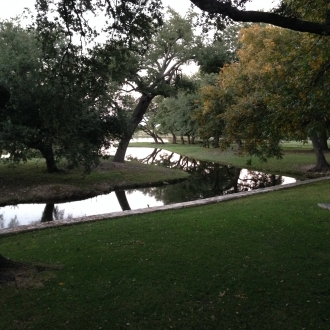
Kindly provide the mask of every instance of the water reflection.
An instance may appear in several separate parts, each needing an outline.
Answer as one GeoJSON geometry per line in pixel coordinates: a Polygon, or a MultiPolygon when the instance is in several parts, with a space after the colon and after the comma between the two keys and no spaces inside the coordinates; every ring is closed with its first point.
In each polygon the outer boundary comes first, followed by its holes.
{"type": "Polygon", "coordinates": [[[56,204],[52,203],[46,204],[24,204],[8,206],[0,208],[0,229],[49,221],[75,218],[85,216],[110,213],[176,203],[235,193],[293,182],[295,179],[272,174],[268,174],[222,165],[217,163],[200,161],[159,149],[141,148],[129,148],[127,159],[138,159],[140,162],[173,168],[179,168],[191,174],[188,180],[172,185],[166,184],[162,186],[118,191],[88,199],[80,201],[56,204]]]}
{"type": "Polygon", "coordinates": [[[46,222],[56,220],[60,220],[64,219],[64,210],[60,210],[58,206],[54,206],[56,205],[53,203],[48,203],[50,204],[46,204],[41,217],[41,222],[46,222]]]}
{"type": "Polygon", "coordinates": [[[122,211],[129,210],[131,210],[129,203],[127,199],[126,194],[124,190],[119,190],[121,191],[115,191],[115,194],[121,207],[122,211]]]}
{"type": "MultiPolygon", "coordinates": [[[[165,204],[169,204],[194,200],[207,198],[221,195],[228,194],[268,187],[290,182],[294,182],[294,179],[272,174],[267,174],[255,171],[250,171],[232,166],[222,165],[218,163],[200,161],[187,157],[173,153],[164,153],[159,149],[155,149],[147,156],[139,159],[143,163],[182,169],[190,174],[190,178],[180,183],[159,187],[158,189],[150,188],[146,188],[142,189],[143,193],[150,196],[154,196],[156,200],[161,201],[165,204]]],[[[138,159],[134,156],[129,159],[138,159]]]]}

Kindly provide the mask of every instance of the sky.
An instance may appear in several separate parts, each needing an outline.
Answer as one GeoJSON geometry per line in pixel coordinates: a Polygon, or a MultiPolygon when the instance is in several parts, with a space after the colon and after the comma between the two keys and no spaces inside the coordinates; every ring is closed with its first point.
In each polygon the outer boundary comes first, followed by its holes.
{"type": "MultiPolygon", "coordinates": [[[[0,19],[7,19],[13,17],[22,13],[24,8],[27,7],[33,9],[34,7],[35,0],[12,0],[6,1],[2,0],[0,15],[0,19]]],[[[171,6],[175,10],[181,14],[184,14],[190,6],[190,0],[163,0],[164,6],[171,6]]],[[[264,9],[266,10],[272,7],[273,1],[277,2],[277,0],[254,0],[246,7],[250,10],[255,10],[264,9]]]]}

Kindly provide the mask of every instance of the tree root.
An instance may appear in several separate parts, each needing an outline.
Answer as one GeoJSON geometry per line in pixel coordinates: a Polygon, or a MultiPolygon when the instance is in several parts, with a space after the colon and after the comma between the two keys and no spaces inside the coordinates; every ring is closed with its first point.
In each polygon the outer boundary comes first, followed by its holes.
{"type": "Polygon", "coordinates": [[[308,172],[318,173],[322,173],[329,172],[330,170],[330,166],[316,166],[312,168],[307,171],[308,172]]]}

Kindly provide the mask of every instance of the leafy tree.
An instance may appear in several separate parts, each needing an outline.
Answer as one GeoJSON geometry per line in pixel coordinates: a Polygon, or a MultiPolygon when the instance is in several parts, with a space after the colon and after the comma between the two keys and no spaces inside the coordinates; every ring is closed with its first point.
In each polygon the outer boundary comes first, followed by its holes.
{"type": "Polygon", "coordinates": [[[215,92],[214,87],[217,75],[223,67],[227,64],[237,60],[236,52],[240,46],[238,39],[238,33],[242,26],[238,24],[234,24],[229,26],[225,29],[217,33],[216,40],[210,45],[200,50],[201,57],[197,56],[201,73],[196,82],[200,91],[199,95],[196,95],[196,105],[195,118],[197,119],[199,127],[199,136],[204,140],[204,146],[209,146],[210,138],[212,140],[213,147],[219,147],[220,137],[223,131],[224,123],[221,115],[224,110],[224,108],[218,99],[212,98],[215,92]]]}
{"type": "Polygon", "coordinates": [[[197,135],[198,127],[197,121],[194,117],[193,114],[196,107],[196,103],[197,91],[193,90],[180,89],[176,95],[171,97],[165,98],[162,101],[159,105],[157,110],[156,121],[160,123],[160,129],[165,132],[172,134],[173,139],[173,143],[176,143],[176,137],[177,135],[181,136],[182,143],[185,143],[183,138],[185,135],[188,139],[188,143],[193,143],[197,135]]]}
{"type": "Polygon", "coordinates": [[[199,134],[200,138],[204,141],[204,146],[209,146],[210,139],[212,139],[212,144],[214,148],[219,148],[220,138],[222,134],[224,127],[224,122],[222,116],[225,109],[220,99],[214,96],[217,92],[215,84],[217,77],[214,73],[211,75],[204,76],[201,82],[201,87],[199,92],[199,96],[197,100],[198,106],[195,112],[195,115],[199,125],[199,134]]]}
{"type": "Polygon", "coordinates": [[[281,157],[280,141],[287,138],[305,141],[311,137],[316,155],[316,170],[320,171],[330,169],[320,146],[320,134],[329,127],[328,93],[330,81],[330,77],[327,70],[330,51],[326,37],[317,37],[312,35],[295,33],[289,30],[255,25],[241,31],[242,48],[238,53],[239,61],[224,67],[219,76],[218,82],[213,88],[210,99],[220,103],[225,110],[222,116],[225,123],[224,142],[228,143],[239,140],[245,141],[242,151],[257,156],[264,160],[270,157],[281,157]]]}
{"type": "Polygon", "coordinates": [[[205,45],[197,51],[195,60],[199,66],[199,70],[201,73],[208,74],[214,73],[218,74],[222,67],[226,64],[236,60],[236,52],[239,47],[238,36],[239,31],[243,26],[240,24],[230,24],[225,29],[216,32],[212,41],[207,44],[204,40],[205,45]]]}
{"type": "Polygon", "coordinates": [[[221,27],[229,21],[259,23],[265,23],[292,30],[302,32],[307,32],[323,36],[330,36],[329,19],[329,2],[326,0],[315,1],[311,0],[297,0],[293,1],[289,0],[282,0],[279,7],[272,12],[248,11],[244,11],[244,5],[252,0],[189,0],[196,6],[204,12],[204,16],[208,16],[208,19],[215,20],[215,24],[221,27]],[[310,17],[309,13],[313,14],[310,17]]]}
{"type": "Polygon", "coordinates": [[[118,51],[137,49],[140,50],[149,46],[149,42],[154,32],[162,23],[162,6],[160,0],[144,0],[140,1],[108,0],[36,0],[35,8],[37,12],[36,23],[36,29],[43,35],[47,35],[53,28],[64,30],[66,35],[72,39],[74,35],[78,35],[86,41],[95,41],[95,38],[101,34],[107,36],[109,50],[114,51],[119,48],[123,48],[118,51]],[[98,31],[90,23],[92,17],[105,21],[102,29],[98,31]],[[140,43],[135,43],[137,38],[140,43]]]}
{"type": "Polygon", "coordinates": [[[121,133],[121,126],[114,106],[110,114],[111,101],[110,97],[114,94],[114,88],[111,84],[101,61],[91,53],[89,57],[75,55],[75,63],[70,63],[71,56],[64,61],[60,54],[62,49],[67,47],[66,39],[59,31],[54,31],[53,39],[57,40],[50,50],[48,57],[44,54],[33,30],[27,31],[11,22],[0,22],[0,43],[2,51],[0,55],[0,75],[11,91],[11,98],[6,107],[0,112],[0,148],[10,153],[10,159],[17,161],[26,159],[31,149],[39,150],[46,161],[48,173],[57,171],[56,157],[66,157],[71,165],[83,164],[88,171],[93,164],[98,164],[98,156],[100,148],[108,146],[115,137],[119,137],[121,133]]]}
{"type": "Polygon", "coordinates": [[[158,95],[169,96],[174,93],[181,79],[181,75],[180,66],[192,59],[194,55],[194,51],[199,43],[200,38],[196,36],[192,28],[192,22],[194,14],[188,13],[187,17],[183,18],[177,13],[169,8],[169,18],[155,36],[152,44],[144,55],[137,57],[139,71],[137,75],[133,75],[126,80],[127,85],[131,86],[131,91],[139,92],[141,96],[133,112],[125,135],[120,142],[114,158],[115,162],[123,162],[129,142],[135,130],[141,121],[152,101],[158,95]]]}

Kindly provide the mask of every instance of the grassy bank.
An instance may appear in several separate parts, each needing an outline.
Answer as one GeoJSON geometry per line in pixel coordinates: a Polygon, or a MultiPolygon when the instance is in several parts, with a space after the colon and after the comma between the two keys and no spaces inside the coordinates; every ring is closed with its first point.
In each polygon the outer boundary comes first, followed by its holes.
{"type": "Polygon", "coordinates": [[[171,182],[185,178],[189,175],[182,171],[169,169],[161,167],[144,165],[137,162],[115,163],[110,160],[103,160],[99,167],[95,168],[90,175],[85,175],[81,169],[74,170],[64,173],[60,173],[50,174],[46,172],[45,160],[35,159],[14,167],[7,164],[0,164],[0,182],[1,186],[0,195],[0,206],[25,202],[36,202],[59,201],[95,196],[100,194],[107,193],[116,189],[140,187],[160,184],[164,181],[171,182]]]}
{"type": "MultiPolygon", "coordinates": [[[[212,161],[244,168],[248,168],[270,173],[279,174],[297,175],[307,177],[315,177],[316,174],[308,172],[315,164],[315,156],[310,144],[295,143],[292,142],[288,143],[283,143],[283,149],[284,153],[282,159],[278,159],[272,158],[267,160],[267,162],[262,162],[255,157],[252,157],[252,164],[247,166],[247,162],[251,157],[246,156],[242,157],[238,156],[237,153],[236,146],[231,149],[224,151],[220,149],[209,148],[205,148],[197,144],[191,145],[173,144],[169,143],[156,145],[151,143],[132,143],[131,147],[142,147],[161,148],[184,155],[189,157],[207,161],[212,161]]],[[[330,162],[330,152],[325,153],[328,162],[330,162]]]]}
{"type": "Polygon", "coordinates": [[[330,230],[329,211],[319,208],[317,202],[330,202],[329,182],[325,181],[308,185],[223,203],[187,209],[135,216],[108,221],[50,229],[1,238],[0,245],[1,253],[15,260],[42,264],[58,268],[35,273],[33,277],[22,277],[14,284],[0,286],[1,321],[0,329],[229,329],[330,329],[330,323],[330,255],[329,250],[330,230]]]}
{"type": "MultiPolygon", "coordinates": [[[[160,184],[165,181],[171,182],[186,178],[188,175],[182,171],[146,165],[135,162],[128,162],[124,164],[114,163],[110,160],[104,160],[98,168],[94,169],[90,175],[84,175],[82,170],[75,170],[60,174],[47,174],[44,160],[34,159],[15,167],[0,163],[0,183],[2,188],[0,192],[0,206],[20,203],[41,202],[53,201],[57,202],[91,197],[118,189],[140,187],[160,184]]],[[[173,144],[157,145],[149,143],[135,143],[130,146],[139,147],[162,148],[196,159],[234,165],[238,167],[249,168],[273,174],[291,175],[302,178],[320,176],[317,174],[308,172],[315,162],[315,156],[309,145],[290,143],[285,144],[285,153],[283,159],[270,159],[265,163],[260,162],[257,158],[252,159],[252,166],[247,166],[248,157],[239,157],[235,149],[230,149],[226,151],[210,148],[204,148],[198,145],[189,145],[173,144]]],[[[330,162],[330,153],[326,153],[327,158],[330,162]]]]}

